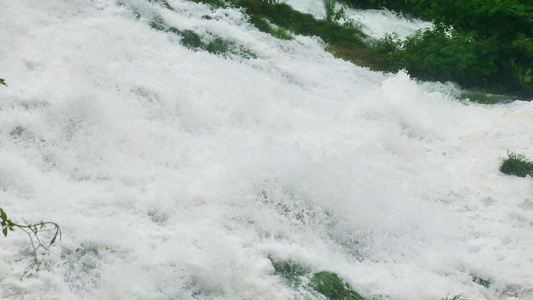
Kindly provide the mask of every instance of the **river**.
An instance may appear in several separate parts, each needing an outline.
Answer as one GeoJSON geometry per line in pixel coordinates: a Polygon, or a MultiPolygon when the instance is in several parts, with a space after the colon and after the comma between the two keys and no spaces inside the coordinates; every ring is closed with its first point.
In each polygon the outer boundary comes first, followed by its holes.
{"type": "MultiPolygon", "coordinates": [[[[318,38],[297,36],[292,40],[281,40],[256,30],[241,11],[176,0],[168,1],[173,10],[144,0],[133,0],[124,5],[111,0],[1,0],[0,5],[0,75],[9,86],[0,86],[0,205],[14,222],[54,221],[60,225],[63,235],[44,256],[41,270],[19,280],[31,260],[28,236],[17,230],[0,239],[0,294],[2,299],[321,299],[307,289],[290,287],[274,271],[272,261],[291,261],[314,271],[333,271],[366,299],[439,299],[463,293],[471,299],[533,299],[533,179],[503,175],[498,168],[508,149],[533,158],[533,103],[518,100],[489,107],[456,100],[460,88],[452,84],[420,83],[403,74],[376,73],[333,57],[318,38]],[[225,56],[185,48],[174,33],[153,30],[148,23],[155,15],[179,30],[192,30],[205,40],[223,38],[254,54],[252,58],[233,54],[225,56]],[[488,288],[476,282],[476,278],[490,281],[488,288]]],[[[360,14],[376,37],[383,33],[389,20],[397,28],[412,30],[423,26],[385,12],[360,14]]],[[[320,3],[288,2],[299,9],[320,15],[320,3]]]]}

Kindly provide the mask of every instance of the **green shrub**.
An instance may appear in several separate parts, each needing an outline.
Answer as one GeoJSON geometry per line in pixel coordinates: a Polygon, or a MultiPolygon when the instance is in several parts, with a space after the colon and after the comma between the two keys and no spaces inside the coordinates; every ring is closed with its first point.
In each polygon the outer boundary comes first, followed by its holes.
{"type": "Polygon", "coordinates": [[[505,174],[514,175],[521,177],[525,177],[528,175],[533,177],[533,162],[529,161],[523,154],[518,154],[513,152],[507,151],[508,157],[502,160],[502,163],[500,167],[500,171],[505,174]]]}
{"type": "Polygon", "coordinates": [[[519,0],[497,1],[475,0],[466,1],[430,0],[344,0],[350,5],[363,8],[378,8],[385,7],[432,21],[440,28],[422,31],[408,38],[403,46],[405,51],[391,55],[391,66],[398,68],[398,59],[404,59],[399,62],[412,75],[424,80],[456,81],[462,85],[480,87],[496,92],[518,92],[526,95],[533,95],[533,3],[519,0]],[[415,62],[424,57],[428,57],[419,67],[415,62]],[[429,58],[436,61],[433,64],[429,58]],[[444,33],[441,28],[446,28],[444,33]]]}
{"type": "Polygon", "coordinates": [[[529,67],[530,66],[523,67],[521,64],[517,63],[515,58],[512,58],[510,62],[513,72],[514,75],[520,84],[522,86],[528,89],[529,89],[533,90],[533,66],[529,67]]]}
{"type": "Polygon", "coordinates": [[[500,71],[495,63],[498,51],[496,45],[486,41],[482,42],[475,39],[474,33],[452,30],[445,26],[437,26],[433,29],[419,30],[416,34],[409,36],[403,41],[395,40],[393,36],[387,36],[376,44],[380,51],[389,51],[389,61],[392,72],[404,69],[408,70],[409,74],[422,80],[439,81],[455,81],[466,87],[488,87],[488,79],[500,71]]]}
{"type": "Polygon", "coordinates": [[[337,2],[336,0],[323,0],[323,4],[325,9],[326,15],[326,21],[329,22],[334,22],[338,23],[341,20],[346,18],[345,14],[345,10],[343,6],[339,11],[335,11],[335,7],[337,2]]]}
{"type": "Polygon", "coordinates": [[[398,50],[401,46],[402,45],[402,41],[397,33],[393,33],[389,34],[385,34],[382,38],[377,40],[373,40],[370,42],[370,46],[374,51],[385,54],[389,54],[393,52],[398,50]]]}
{"type": "Polygon", "coordinates": [[[252,24],[260,31],[272,34],[272,31],[274,30],[267,20],[266,19],[260,15],[254,14],[252,15],[251,15],[249,20],[251,24],[252,24]]]}

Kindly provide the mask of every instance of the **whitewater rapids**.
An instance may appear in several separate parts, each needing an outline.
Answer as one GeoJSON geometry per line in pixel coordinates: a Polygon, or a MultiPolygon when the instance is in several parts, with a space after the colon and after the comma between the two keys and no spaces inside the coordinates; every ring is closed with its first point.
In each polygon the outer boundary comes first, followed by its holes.
{"type": "Polygon", "coordinates": [[[533,299],[533,179],[503,175],[497,169],[508,148],[533,159],[533,103],[519,100],[492,106],[473,105],[455,100],[459,89],[452,84],[417,83],[404,73],[390,74],[373,72],[333,57],[318,38],[297,36],[291,41],[279,40],[252,27],[242,12],[234,9],[218,9],[181,0],[168,1],[173,10],[142,0],[129,1],[126,6],[110,0],[1,0],[0,5],[0,75],[9,86],[0,86],[0,206],[17,222],[55,221],[62,227],[62,240],[53,245],[41,271],[19,280],[28,264],[28,236],[16,231],[0,239],[0,299],[313,299],[317,296],[285,285],[275,273],[271,260],[298,262],[314,271],[334,271],[366,299],[438,299],[462,293],[472,299],[533,299]],[[149,24],[151,16],[160,16],[169,26],[231,41],[252,51],[258,58],[224,57],[185,48],[175,34],[153,30],[149,24]],[[492,282],[488,289],[472,280],[479,277],[492,282]]]}

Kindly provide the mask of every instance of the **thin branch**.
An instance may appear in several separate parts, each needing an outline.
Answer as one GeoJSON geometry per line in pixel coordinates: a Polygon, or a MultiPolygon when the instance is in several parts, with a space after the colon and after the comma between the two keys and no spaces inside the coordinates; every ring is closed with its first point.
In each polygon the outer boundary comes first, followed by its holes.
{"type": "Polygon", "coordinates": [[[33,256],[33,260],[25,270],[20,279],[27,275],[31,275],[35,271],[39,271],[40,267],[43,262],[45,254],[52,251],[48,249],[56,242],[57,236],[61,241],[61,230],[58,224],[53,222],[45,222],[41,221],[40,223],[32,224],[28,223],[25,225],[15,223],[8,219],[4,210],[0,207],[0,216],[2,232],[7,238],[7,233],[14,230],[14,228],[18,228],[27,234],[30,240],[32,251],[28,256],[33,256]],[[43,243],[38,233],[49,232],[54,232],[52,237],[48,243],[43,243]],[[43,251],[39,251],[42,247],[43,251]]]}

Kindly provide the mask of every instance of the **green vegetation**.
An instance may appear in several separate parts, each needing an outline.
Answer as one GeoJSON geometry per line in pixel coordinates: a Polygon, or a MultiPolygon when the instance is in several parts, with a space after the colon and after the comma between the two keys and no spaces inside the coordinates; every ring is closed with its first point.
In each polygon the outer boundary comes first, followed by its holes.
{"type": "Polygon", "coordinates": [[[338,275],[330,272],[320,272],[314,274],[310,282],[310,286],[316,291],[324,295],[327,299],[334,300],[364,300],[364,298],[350,288],[343,280],[338,277],[338,275]]]}
{"type": "Polygon", "coordinates": [[[290,39],[288,32],[308,36],[315,36],[319,37],[329,45],[325,48],[338,57],[343,58],[361,66],[368,67],[373,70],[378,70],[383,71],[388,69],[388,64],[386,55],[373,50],[363,40],[366,36],[355,23],[345,20],[344,10],[334,11],[335,0],[328,0],[327,4],[331,10],[331,18],[324,20],[317,20],[311,15],[297,11],[285,3],[280,3],[276,1],[248,0],[231,0],[227,2],[223,2],[218,0],[192,0],[198,2],[218,7],[232,7],[241,8],[249,17],[249,22],[262,32],[268,33],[280,39],[290,39]]]}
{"type": "MultiPolygon", "coordinates": [[[[412,76],[422,80],[437,81],[454,81],[464,87],[494,93],[510,93],[525,97],[533,96],[533,4],[524,4],[519,0],[499,1],[474,0],[470,1],[428,0],[340,0],[351,6],[361,8],[387,8],[435,22],[434,28],[419,31],[403,40],[394,35],[389,35],[378,41],[370,41],[359,25],[345,17],[345,8],[336,9],[337,0],[322,0],[327,15],[324,20],[317,20],[311,15],[294,10],[288,5],[275,0],[190,0],[220,8],[237,7],[248,15],[250,23],[261,31],[280,39],[291,40],[294,34],[319,37],[327,43],[326,50],[341,58],[376,71],[388,71],[395,72],[404,69],[412,76]]],[[[254,53],[232,42],[216,37],[200,37],[191,30],[179,30],[165,25],[159,17],[150,23],[155,30],[174,32],[181,37],[181,43],[191,49],[208,51],[223,56],[232,54],[248,58],[257,58],[254,53]]],[[[483,97],[481,92],[461,98],[479,103],[492,104],[498,101],[497,97],[483,97]]],[[[166,0],[149,0],[168,9],[173,10],[166,0]]]]}
{"type": "Polygon", "coordinates": [[[337,2],[336,0],[323,0],[323,2],[326,14],[326,21],[329,22],[337,22],[337,23],[343,19],[345,19],[345,14],[344,7],[340,10],[339,11],[335,11],[335,7],[337,2]]]}
{"type": "Polygon", "coordinates": [[[275,37],[279,39],[288,40],[292,40],[293,38],[293,36],[286,30],[280,27],[273,29],[270,30],[270,34],[275,37]]]}
{"type": "MultiPolygon", "coordinates": [[[[271,258],[272,263],[275,269],[274,274],[282,279],[284,284],[294,289],[303,289],[311,292],[320,294],[329,300],[366,300],[360,295],[355,291],[344,281],[336,274],[331,272],[325,271],[314,273],[308,268],[293,261],[277,261],[271,258]]],[[[488,289],[492,283],[492,279],[484,279],[478,276],[472,275],[472,281],[488,289]]],[[[468,300],[467,295],[461,293],[453,296],[448,295],[440,300],[468,300]]]]}
{"type": "Polygon", "coordinates": [[[271,260],[275,270],[274,274],[281,277],[286,285],[292,287],[299,287],[302,283],[302,278],[310,273],[308,269],[296,263],[289,261],[282,261],[282,262],[271,260]]]}
{"type": "Polygon", "coordinates": [[[181,37],[180,42],[182,45],[190,49],[197,50],[204,50],[217,55],[226,56],[231,54],[246,58],[246,59],[257,58],[256,54],[249,50],[231,41],[225,40],[219,37],[207,36],[204,42],[201,37],[192,30],[180,30],[177,28],[166,25],[161,17],[156,17],[150,22],[150,26],[154,29],[160,31],[173,33],[181,37]]]}
{"type": "Polygon", "coordinates": [[[473,277],[473,282],[482,286],[488,289],[491,285],[492,284],[492,280],[490,278],[486,279],[480,278],[482,277],[474,276],[473,277]]]}
{"type": "Polygon", "coordinates": [[[280,27],[288,29],[298,34],[310,36],[317,36],[321,38],[326,42],[332,44],[337,44],[344,43],[364,47],[365,45],[362,39],[364,35],[362,32],[358,32],[345,28],[338,24],[324,20],[316,20],[312,15],[299,12],[293,9],[288,4],[269,4],[260,0],[241,0],[236,4],[240,7],[244,8],[249,15],[254,15],[259,16],[280,27]]]}
{"type": "Polygon", "coordinates": [[[451,298],[450,299],[448,294],[445,298],[442,298],[442,300],[466,300],[468,299],[467,296],[461,293],[456,295],[451,298]]]}
{"type": "MultiPolygon", "coordinates": [[[[496,92],[518,92],[525,95],[533,95],[533,4],[518,0],[500,1],[473,0],[468,1],[430,0],[344,0],[350,5],[361,8],[380,8],[384,7],[436,22],[435,28],[420,31],[403,41],[395,40],[388,45],[392,47],[384,53],[388,54],[392,71],[404,68],[413,76],[424,80],[455,81],[466,87],[477,87],[496,92]]],[[[390,37],[386,37],[384,42],[391,42],[390,37]]]]}
{"type": "Polygon", "coordinates": [[[188,48],[195,49],[203,47],[203,44],[201,40],[200,36],[193,31],[189,30],[185,30],[181,31],[174,27],[170,27],[168,30],[182,37],[180,43],[188,48]]]}
{"type": "Polygon", "coordinates": [[[168,3],[166,0],[149,0],[149,2],[156,3],[160,4],[161,5],[165,8],[170,10],[174,10],[173,9],[168,3]]]}
{"type": "Polygon", "coordinates": [[[525,177],[529,175],[529,176],[533,177],[533,162],[529,161],[523,154],[519,154],[512,152],[508,151],[507,153],[508,157],[502,160],[502,163],[500,167],[500,171],[505,174],[514,175],[521,177],[525,177]]]}
{"type": "Polygon", "coordinates": [[[221,38],[216,38],[204,46],[206,50],[211,53],[216,54],[224,54],[229,52],[229,45],[231,44],[225,41],[221,38]]]}
{"type": "Polygon", "coordinates": [[[312,292],[322,294],[327,300],[363,300],[365,299],[356,292],[344,281],[335,273],[324,271],[312,274],[310,270],[296,263],[289,261],[280,262],[272,261],[275,271],[275,275],[280,276],[286,285],[296,289],[301,288],[306,289],[312,292]],[[310,280],[305,280],[309,278],[310,276],[310,280]]]}
{"type": "MultiPolygon", "coordinates": [[[[44,259],[44,254],[50,252],[50,246],[54,244],[59,236],[60,241],[61,239],[61,231],[59,225],[53,222],[41,222],[33,224],[27,224],[25,225],[16,223],[9,219],[3,208],[0,208],[0,225],[3,235],[7,238],[8,233],[16,228],[27,234],[30,240],[31,246],[31,252],[28,256],[32,256],[32,261],[25,270],[20,278],[21,279],[25,276],[30,275],[35,271],[39,271],[44,259]],[[47,234],[50,238],[48,243],[42,241],[41,233],[50,232],[47,234]]],[[[0,77],[0,84],[6,86],[7,86],[4,79],[0,77]]]]}
{"type": "Polygon", "coordinates": [[[5,237],[7,237],[8,232],[18,228],[27,234],[30,240],[32,248],[31,257],[32,255],[32,261],[21,276],[21,280],[25,275],[31,275],[34,271],[38,271],[43,261],[42,251],[43,249],[45,253],[50,252],[50,246],[54,244],[57,238],[61,239],[61,231],[59,225],[53,222],[41,222],[34,224],[29,224],[23,225],[15,223],[7,217],[7,215],[4,210],[0,207],[0,213],[2,232],[5,237]],[[45,232],[51,232],[51,237],[49,243],[43,243],[43,242],[39,234],[45,232]]]}
{"type": "Polygon", "coordinates": [[[499,102],[502,101],[502,97],[497,95],[493,95],[485,93],[479,92],[467,92],[469,93],[464,93],[459,96],[459,100],[467,100],[474,103],[485,104],[494,104],[499,102]]]}
{"type": "Polygon", "coordinates": [[[451,30],[445,26],[438,25],[433,29],[418,32],[402,41],[391,36],[387,36],[381,45],[393,50],[388,53],[391,71],[398,71],[402,69],[407,69],[409,74],[422,80],[440,81],[442,82],[452,80],[457,82],[466,87],[489,87],[488,76],[498,73],[498,68],[495,63],[498,57],[496,47],[486,41],[477,41],[473,33],[468,33],[457,30],[451,30]]]}

